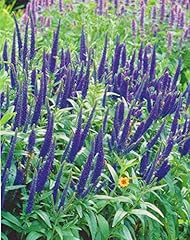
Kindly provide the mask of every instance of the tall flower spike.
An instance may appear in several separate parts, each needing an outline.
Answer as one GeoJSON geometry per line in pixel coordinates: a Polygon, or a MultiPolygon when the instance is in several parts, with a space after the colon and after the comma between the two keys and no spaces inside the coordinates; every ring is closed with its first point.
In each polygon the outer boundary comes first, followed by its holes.
{"type": "Polygon", "coordinates": [[[44,141],[41,147],[39,157],[40,157],[44,158],[48,153],[51,145],[52,143],[53,136],[54,124],[54,118],[53,113],[49,113],[48,120],[48,124],[44,139],[44,141]]]}
{"type": "Polygon", "coordinates": [[[25,79],[22,84],[22,97],[21,112],[21,126],[23,126],[25,124],[27,116],[28,110],[28,86],[27,79],[25,79]]]}
{"type": "Polygon", "coordinates": [[[161,126],[156,134],[147,144],[147,149],[150,150],[155,144],[158,140],[162,131],[163,131],[165,125],[165,121],[161,126]]]}
{"type": "Polygon", "coordinates": [[[125,45],[123,45],[121,59],[121,67],[124,68],[126,64],[127,56],[126,48],[125,45]]]}
{"type": "Polygon", "coordinates": [[[156,46],[155,44],[153,49],[151,62],[149,76],[149,81],[154,80],[155,76],[156,61],[156,46]]]}
{"type": "Polygon", "coordinates": [[[36,134],[34,130],[33,128],[29,136],[27,150],[30,154],[31,153],[33,152],[34,145],[35,147],[36,138],[36,134]]]}
{"type": "Polygon", "coordinates": [[[53,42],[52,46],[51,53],[49,61],[49,69],[51,73],[54,73],[56,65],[56,60],[58,48],[59,35],[60,29],[60,19],[58,25],[56,32],[54,34],[53,38],[53,42]]]}
{"type": "Polygon", "coordinates": [[[53,196],[54,204],[56,204],[57,200],[57,195],[60,184],[61,179],[63,171],[63,163],[57,175],[55,183],[53,189],[53,194],[52,192],[53,196]]]}
{"type": "Polygon", "coordinates": [[[25,30],[24,40],[23,49],[23,58],[22,56],[23,64],[23,69],[25,69],[25,64],[28,52],[28,27],[29,21],[28,19],[25,27],[25,30]]]}
{"type": "Polygon", "coordinates": [[[148,54],[147,56],[148,52],[147,47],[146,47],[144,52],[143,63],[143,74],[146,74],[148,70],[148,54]]]}
{"type": "Polygon", "coordinates": [[[17,83],[16,76],[16,34],[14,30],[13,37],[12,47],[11,56],[11,62],[12,64],[10,68],[11,86],[12,88],[16,88],[15,87],[17,83]]]}
{"type": "Polygon", "coordinates": [[[8,170],[12,167],[11,166],[12,162],[15,149],[17,137],[17,132],[16,130],[15,134],[11,139],[10,148],[6,161],[2,174],[2,179],[4,179],[7,171],[8,170]]]}
{"type": "Polygon", "coordinates": [[[59,205],[58,209],[62,208],[60,207],[64,208],[66,198],[69,185],[70,185],[70,179],[69,179],[63,191],[61,199],[59,205]]]}
{"type": "Polygon", "coordinates": [[[39,91],[36,102],[33,115],[31,122],[31,125],[36,124],[37,124],[40,117],[41,112],[43,104],[43,94],[44,90],[43,81],[41,81],[40,91],[39,91]]]}
{"type": "Polygon", "coordinates": [[[98,72],[98,80],[101,81],[102,79],[102,77],[105,71],[106,57],[107,52],[108,38],[108,34],[106,34],[105,38],[104,47],[101,60],[99,65],[98,72]]]}
{"type": "Polygon", "coordinates": [[[71,147],[68,157],[68,161],[72,163],[74,161],[75,157],[77,154],[80,148],[79,146],[80,146],[81,139],[81,135],[82,119],[82,109],[79,114],[78,120],[77,127],[74,134],[73,139],[71,146],[71,147]]]}
{"type": "Polygon", "coordinates": [[[113,64],[113,77],[118,71],[118,70],[120,62],[120,58],[122,47],[124,45],[120,44],[117,46],[116,46],[114,59],[113,64]]]}
{"type": "Polygon", "coordinates": [[[97,148],[98,154],[94,170],[92,176],[91,182],[93,185],[94,186],[96,185],[101,174],[104,164],[104,159],[103,142],[103,132],[101,129],[97,136],[98,146],[98,150],[97,148]]]}
{"type": "Polygon", "coordinates": [[[91,151],[85,164],[83,168],[82,172],[80,176],[79,181],[77,185],[77,195],[80,196],[82,195],[85,189],[85,186],[91,170],[93,160],[95,151],[95,145],[93,141],[91,151]]]}
{"type": "Polygon", "coordinates": [[[44,189],[45,183],[46,183],[52,167],[54,159],[55,146],[55,142],[52,142],[49,150],[49,153],[46,160],[45,161],[44,165],[38,170],[37,179],[36,188],[36,192],[40,192],[44,189]]]}
{"type": "Polygon", "coordinates": [[[1,209],[3,209],[5,197],[5,191],[8,175],[8,173],[7,168],[6,170],[3,177],[2,178],[1,183],[2,181],[1,186],[1,209]]]}
{"type": "Polygon", "coordinates": [[[3,58],[5,70],[6,71],[8,72],[9,68],[8,65],[7,61],[8,63],[8,56],[7,45],[7,41],[5,41],[3,49],[3,58]]]}
{"type": "Polygon", "coordinates": [[[175,88],[180,75],[182,64],[182,58],[180,57],[179,59],[177,68],[173,79],[172,85],[172,89],[174,89],[175,88]]]}
{"type": "Polygon", "coordinates": [[[37,178],[36,175],[35,175],[31,184],[29,195],[28,201],[27,202],[26,213],[29,214],[31,213],[33,209],[34,201],[36,190],[36,182],[37,178]]]}
{"type": "Polygon", "coordinates": [[[190,154],[190,137],[188,138],[187,139],[179,149],[179,151],[182,157],[183,156],[187,156],[185,155],[190,154]]]}
{"type": "Polygon", "coordinates": [[[143,176],[147,169],[149,162],[149,157],[150,155],[148,151],[143,155],[143,156],[140,163],[140,170],[139,170],[141,175],[143,176]]]}
{"type": "Polygon", "coordinates": [[[82,131],[80,139],[79,150],[81,149],[83,145],[89,131],[91,124],[91,122],[93,118],[96,107],[96,104],[95,104],[90,114],[87,122],[85,126],[83,131],[82,131]]]}
{"type": "Polygon", "coordinates": [[[84,26],[82,29],[80,40],[80,59],[81,63],[83,60],[85,64],[86,63],[87,57],[86,41],[85,39],[84,26]]]}
{"type": "Polygon", "coordinates": [[[15,23],[16,30],[17,36],[18,45],[19,53],[19,57],[21,60],[22,54],[22,44],[21,35],[17,20],[14,14],[13,16],[15,23]]]}
{"type": "Polygon", "coordinates": [[[168,160],[165,160],[159,168],[155,173],[156,180],[159,181],[166,176],[170,169],[171,168],[168,162],[168,160]]]}
{"type": "Polygon", "coordinates": [[[32,15],[30,15],[30,26],[31,30],[30,41],[30,60],[32,60],[34,58],[35,54],[35,30],[34,23],[32,15]]]}
{"type": "Polygon", "coordinates": [[[131,117],[132,109],[133,108],[129,109],[129,111],[123,127],[122,133],[119,141],[119,148],[122,149],[126,143],[126,139],[127,140],[130,128],[131,117]]]}
{"type": "Polygon", "coordinates": [[[85,99],[87,95],[89,84],[89,82],[90,78],[89,80],[90,74],[90,62],[89,60],[87,67],[86,73],[84,79],[84,83],[82,89],[82,98],[85,99]]]}

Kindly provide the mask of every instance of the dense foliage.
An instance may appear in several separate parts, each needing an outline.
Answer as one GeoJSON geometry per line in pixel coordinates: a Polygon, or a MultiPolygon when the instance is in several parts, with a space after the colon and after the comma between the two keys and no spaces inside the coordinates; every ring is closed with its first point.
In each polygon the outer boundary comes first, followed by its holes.
{"type": "Polygon", "coordinates": [[[25,239],[29,240],[42,239],[58,240],[77,239],[110,240],[114,239],[187,240],[190,236],[189,228],[190,224],[190,111],[190,1],[144,1],[116,1],[112,2],[99,0],[94,2],[32,0],[27,6],[24,12],[18,12],[18,16],[10,15],[8,10],[3,10],[10,20],[6,23],[7,19],[0,15],[4,22],[2,29],[0,65],[1,119],[1,146],[2,168],[1,181],[2,239],[25,239]]]}

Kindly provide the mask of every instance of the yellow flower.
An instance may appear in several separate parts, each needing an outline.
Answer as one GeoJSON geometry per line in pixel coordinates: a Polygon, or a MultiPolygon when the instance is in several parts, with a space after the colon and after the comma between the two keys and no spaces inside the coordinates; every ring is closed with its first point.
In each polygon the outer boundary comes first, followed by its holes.
{"type": "Polygon", "coordinates": [[[122,187],[123,188],[128,186],[129,184],[129,178],[125,177],[120,177],[119,182],[120,187],[122,187]]]}

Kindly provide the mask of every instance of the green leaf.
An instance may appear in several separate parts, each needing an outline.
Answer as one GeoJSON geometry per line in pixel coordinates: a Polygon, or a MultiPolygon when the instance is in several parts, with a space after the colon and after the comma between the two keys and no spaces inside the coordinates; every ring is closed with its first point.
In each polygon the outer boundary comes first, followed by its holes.
{"type": "Polygon", "coordinates": [[[16,225],[10,222],[5,219],[4,218],[1,222],[2,225],[5,225],[9,227],[17,232],[21,232],[24,230],[22,229],[16,225]]]}
{"type": "Polygon", "coordinates": [[[55,229],[58,234],[60,238],[60,240],[63,240],[63,236],[61,228],[59,226],[55,226],[55,229]]]}
{"type": "Polygon", "coordinates": [[[2,240],[9,240],[7,236],[2,232],[1,235],[2,240]]]}
{"type": "Polygon", "coordinates": [[[115,215],[113,220],[112,227],[114,227],[127,215],[127,211],[126,213],[123,209],[119,209],[119,211],[118,209],[115,215]]]}
{"type": "Polygon", "coordinates": [[[41,233],[35,232],[31,232],[27,235],[26,240],[36,240],[43,236],[41,233]]]}
{"type": "Polygon", "coordinates": [[[92,211],[87,214],[85,212],[85,218],[88,224],[89,230],[90,228],[91,235],[93,240],[95,240],[95,236],[97,232],[97,221],[95,216],[93,212],[92,211]]]}
{"type": "Polygon", "coordinates": [[[164,224],[158,219],[158,218],[148,211],[143,209],[133,209],[131,212],[131,214],[133,214],[137,216],[142,215],[148,216],[149,217],[156,221],[162,225],[164,224]]]}
{"type": "Polygon", "coordinates": [[[35,212],[39,215],[39,216],[46,224],[49,228],[52,228],[51,223],[49,217],[46,213],[41,210],[39,210],[35,212]]]}
{"type": "Polygon", "coordinates": [[[22,228],[22,226],[19,220],[13,215],[9,212],[2,212],[2,217],[4,218],[15,225],[16,225],[20,228],[22,228]]]}
{"type": "Polygon", "coordinates": [[[162,212],[161,212],[159,208],[157,208],[154,204],[147,202],[143,202],[143,206],[144,205],[158,213],[160,216],[164,218],[164,216],[162,212]]]}
{"type": "Polygon", "coordinates": [[[16,113],[12,111],[14,111],[14,106],[11,106],[3,116],[0,121],[0,126],[2,126],[8,122],[16,113]]]}
{"type": "Polygon", "coordinates": [[[106,164],[111,175],[114,180],[115,183],[118,184],[119,179],[117,174],[113,167],[109,164],[108,163],[106,164]]]}
{"type": "Polygon", "coordinates": [[[101,233],[103,237],[103,239],[107,240],[109,236],[109,225],[106,219],[101,215],[97,215],[98,225],[101,233]]]}
{"type": "Polygon", "coordinates": [[[7,186],[5,191],[7,192],[10,191],[19,189],[25,187],[25,185],[15,185],[11,186],[7,186]]]}
{"type": "Polygon", "coordinates": [[[114,200],[114,198],[110,196],[104,195],[95,195],[94,198],[100,200],[114,200]]]}
{"type": "Polygon", "coordinates": [[[129,240],[133,240],[133,239],[129,230],[127,227],[128,226],[123,225],[123,232],[124,234],[126,239],[129,240]]]}

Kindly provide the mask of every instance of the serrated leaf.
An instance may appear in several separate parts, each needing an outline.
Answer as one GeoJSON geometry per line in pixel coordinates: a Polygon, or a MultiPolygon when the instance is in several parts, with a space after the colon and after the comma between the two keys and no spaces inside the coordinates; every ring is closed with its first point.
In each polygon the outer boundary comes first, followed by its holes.
{"type": "Polygon", "coordinates": [[[114,198],[106,195],[95,195],[94,197],[95,199],[104,200],[114,200],[114,198]]]}
{"type": "Polygon", "coordinates": [[[164,224],[158,219],[158,218],[148,211],[143,209],[133,209],[131,212],[131,214],[133,214],[137,216],[142,215],[148,216],[149,217],[156,221],[162,225],[164,224]]]}
{"type": "Polygon", "coordinates": [[[51,223],[49,217],[46,213],[41,210],[39,210],[35,212],[39,215],[39,217],[45,222],[43,223],[47,223],[45,224],[50,228],[52,228],[51,223]]]}
{"type": "Polygon", "coordinates": [[[109,225],[106,219],[101,215],[97,215],[98,225],[101,233],[103,237],[103,239],[107,240],[109,236],[109,225]]]}
{"type": "Polygon", "coordinates": [[[17,232],[22,232],[23,230],[23,229],[19,227],[11,222],[10,222],[5,219],[4,218],[1,222],[2,226],[3,224],[9,227],[17,232]]]}
{"type": "Polygon", "coordinates": [[[27,235],[26,240],[36,240],[43,236],[41,233],[35,232],[31,232],[27,235]]]}
{"type": "Polygon", "coordinates": [[[10,191],[19,189],[25,187],[25,185],[15,185],[11,186],[7,186],[5,191],[7,192],[10,191]]]}
{"type": "Polygon", "coordinates": [[[115,215],[113,220],[112,227],[114,227],[127,215],[127,211],[126,213],[123,209],[119,209],[119,211],[118,209],[115,215]]]}

